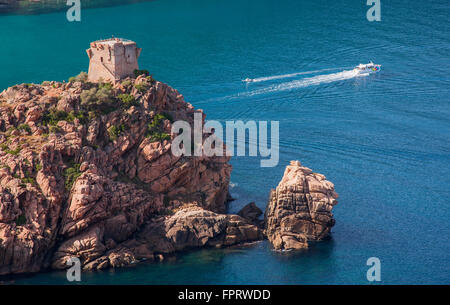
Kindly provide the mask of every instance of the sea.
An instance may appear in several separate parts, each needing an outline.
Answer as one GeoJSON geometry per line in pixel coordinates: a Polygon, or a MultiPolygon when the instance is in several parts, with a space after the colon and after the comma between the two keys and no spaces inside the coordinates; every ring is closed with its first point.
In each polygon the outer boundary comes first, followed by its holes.
{"type": "MultiPolygon", "coordinates": [[[[114,36],[135,40],[143,50],[139,59],[140,68],[149,70],[153,77],[174,87],[193,105],[207,114],[207,119],[221,122],[232,121],[279,122],[279,163],[274,167],[261,167],[262,156],[233,156],[230,191],[235,200],[229,204],[228,213],[235,213],[252,200],[264,211],[271,189],[276,187],[290,161],[297,160],[334,183],[340,200],[333,210],[336,221],[331,239],[313,245],[307,250],[294,253],[274,253],[267,241],[236,248],[194,250],[181,253],[157,263],[140,263],[127,268],[94,272],[83,272],[80,284],[450,284],[450,23],[450,4],[448,0],[419,1],[381,0],[380,21],[368,21],[367,12],[371,7],[365,0],[215,0],[156,0],[147,2],[122,1],[120,5],[81,10],[81,22],[68,22],[65,10],[40,11],[36,14],[0,14],[0,90],[19,83],[40,83],[45,80],[61,81],[88,69],[87,49],[91,41],[114,36]],[[363,76],[351,72],[356,65],[370,61],[381,65],[381,71],[363,76]],[[379,258],[381,281],[368,281],[368,259],[379,258]],[[241,81],[247,77],[255,81],[248,83],[241,81]]],[[[5,279],[6,283],[23,284],[69,284],[65,272],[50,271],[5,279]]]]}

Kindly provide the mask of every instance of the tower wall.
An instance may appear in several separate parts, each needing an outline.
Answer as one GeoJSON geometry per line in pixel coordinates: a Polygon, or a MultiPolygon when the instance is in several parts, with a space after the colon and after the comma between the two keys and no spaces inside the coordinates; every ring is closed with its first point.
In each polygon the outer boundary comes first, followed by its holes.
{"type": "Polygon", "coordinates": [[[134,70],[139,69],[138,62],[138,58],[142,49],[136,47],[136,42],[114,38],[112,39],[99,41],[91,43],[91,47],[87,51],[90,60],[88,76],[88,80],[94,82],[101,80],[114,82],[119,80],[128,76],[134,76],[134,70]]]}
{"type": "Polygon", "coordinates": [[[138,62],[138,57],[140,52],[136,45],[137,44],[120,45],[118,44],[114,46],[115,60],[115,73],[121,78],[129,76],[134,76],[134,70],[139,69],[138,62]]]}

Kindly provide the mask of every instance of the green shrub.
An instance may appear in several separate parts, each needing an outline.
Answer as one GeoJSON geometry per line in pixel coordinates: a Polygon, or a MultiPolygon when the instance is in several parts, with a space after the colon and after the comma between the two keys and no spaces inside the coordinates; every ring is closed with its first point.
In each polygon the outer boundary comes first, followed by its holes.
{"type": "Polygon", "coordinates": [[[49,127],[49,132],[53,134],[59,133],[61,132],[61,128],[57,126],[53,126],[53,125],[49,127]]]}
{"type": "Polygon", "coordinates": [[[101,89],[103,89],[112,90],[113,86],[111,83],[107,82],[101,82],[98,84],[98,88],[101,89]]]}
{"type": "Polygon", "coordinates": [[[142,70],[136,70],[138,69],[134,70],[134,74],[136,78],[137,77],[141,75],[149,76],[147,75],[149,75],[149,71],[144,69],[142,70]]]}
{"type": "Polygon", "coordinates": [[[25,215],[23,214],[20,215],[20,217],[19,215],[15,221],[16,225],[19,226],[24,226],[22,225],[26,224],[27,220],[25,215]]]}
{"type": "Polygon", "coordinates": [[[98,101],[97,100],[96,94],[98,89],[95,87],[85,90],[84,89],[80,95],[82,105],[89,106],[94,104],[98,101]]]}
{"type": "Polygon", "coordinates": [[[150,136],[150,140],[153,142],[160,141],[158,142],[163,142],[165,140],[170,140],[171,138],[170,134],[166,133],[156,132],[150,136]]]}
{"type": "Polygon", "coordinates": [[[37,184],[36,183],[35,179],[31,177],[26,177],[21,179],[22,183],[26,184],[29,183],[33,185],[37,184]]]}
{"type": "Polygon", "coordinates": [[[114,126],[116,125],[111,126],[108,130],[109,136],[109,138],[111,142],[117,140],[117,139],[120,135],[123,132],[127,129],[125,125],[121,124],[120,126],[114,126]]]}
{"type": "Polygon", "coordinates": [[[15,149],[14,150],[10,150],[7,144],[2,144],[1,146],[0,144],[0,148],[5,152],[9,154],[17,156],[21,150],[21,147],[19,146],[15,149]]]}
{"type": "Polygon", "coordinates": [[[19,145],[16,149],[12,150],[5,151],[8,153],[12,155],[13,155],[17,156],[21,150],[21,148],[19,145]]]}
{"type": "Polygon", "coordinates": [[[34,168],[35,172],[37,172],[41,170],[42,168],[42,164],[41,163],[37,163],[36,161],[34,168]]]}
{"type": "Polygon", "coordinates": [[[76,118],[77,119],[79,120],[81,124],[84,124],[88,122],[88,120],[85,114],[80,112],[77,113],[73,111],[71,111],[67,116],[65,120],[69,122],[73,122],[76,118]]]}
{"type": "Polygon", "coordinates": [[[132,106],[138,106],[139,104],[131,94],[121,94],[117,96],[121,101],[123,106],[125,109],[129,109],[132,106]]]}
{"type": "Polygon", "coordinates": [[[150,75],[146,77],[148,81],[152,84],[153,84],[157,81],[152,77],[154,76],[150,75]]]}
{"type": "Polygon", "coordinates": [[[70,167],[65,170],[63,174],[65,178],[65,187],[67,191],[70,191],[74,183],[78,177],[82,174],[80,171],[80,164],[74,163],[72,163],[70,167]]]}
{"type": "Polygon", "coordinates": [[[147,127],[147,131],[146,135],[152,142],[156,141],[160,141],[161,142],[165,140],[168,140],[172,137],[167,133],[165,132],[164,127],[164,120],[169,118],[164,114],[156,114],[153,119],[151,123],[149,123],[147,127]]]}
{"type": "Polygon", "coordinates": [[[69,115],[67,112],[60,110],[55,109],[57,108],[52,108],[45,112],[43,116],[42,123],[45,126],[53,126],[57,125],[58,122],[63,120],[67,120],[67,119],[69,115]]]}
{"type": "Polygon", "coordinates": [[[112,88],[111,84],[107,83],[100,85],[97,89],[97,86],[87,90],[83,90],[80,96],[81,98],[81,103],[82,107],[89,111],[98,111],[105,114],[110,112],[116,109],[117,105],[112,88]]]}
{"type": "Polygon", "coordinates": [[[97,112],[93,111],[89,111],[88,114],[88,120],[91,121],[96,119],[99,115],[97,112]]]}
{"type": "Polygon", "coordinates": [[[148,90],[148,85],[143,83],[139,84],[135,84],[134,86],[138,91],[142,93],[148,90]]]}
{"type": "Polygon", "coordinates": [[[69,82],[74,82],[78,81],[83,83],[87,82],[88,78],[88,74],[85,72],[79,72],[81,73],[76,76],[72,77],[69,78],[69,82]]]}
{"type": "Polygon", "coordinates": [[[132,84],[133,83],[129,80],[126,80],[121,83],[123,87],[126,87],[127,88],[131,86],[132,84]]]}
{"type": "Polygon", "coordinates": [[[27,133],[31,133],[31,128],[28,126],[30,125],[28,125],[24,123],[25,124],[21,124],[16,128],[21,131],[26,131],[27,133]]]}

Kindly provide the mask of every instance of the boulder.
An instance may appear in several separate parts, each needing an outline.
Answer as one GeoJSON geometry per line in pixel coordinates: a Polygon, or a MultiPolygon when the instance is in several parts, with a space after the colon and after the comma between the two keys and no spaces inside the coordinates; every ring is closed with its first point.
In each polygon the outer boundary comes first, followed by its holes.
{"type": "Polygon", "coordinates": [[[238,213],[238,215],[242,217],[252,223],[258,223],[258,218],[263,214],[262,210],[258,207],[256,206],[255,202],[250,202],[250,203],[244,206],[238,213]]]}
{"type": "Polygon", "coordinates": [[[138,235],[138,239],[144,240],[149,246],[152,252],[157,253],[170,253],[186,249],[204,247],[204,246],[217,247],[229,246],[249,242],[260,240],[263,238],[262,231],[238,215],[229,215],[219,214],[196,207],[182,208],[172,216],[149,223],[138,235]]]}
{"type": "Polygon", "coordinates": [[[331,229],[335,222],[331,211],[334,205],[336,205],[338,196],[334,189],[334,184],[324,178],[325,176],[317,173],[313,173],[312,170],[301,165],[299,161],[291,161],[290,165],[287,166],[282,179],[276,189],[271,191],[268,205],[265,212],[265,233],[268,239],[276,250],[293,250],[307,248],[309,242],[322,240],[328,237],[331,229]]]}
{"type": "MultiPolygon", "coordinates": [[[[135,233],[134,238],[123,238],[124,242],[117,245],[113,243],[113,248],[109,249],[107,245],[102,244],[101,240],[107,240],[109,244],[112,236],[106,237],[108,229],[102,230],[97,227],[83,234],[64,243],[56,253],[53,267],[59,269],[66,268],[64,262],[74,255],[81,258],[85,270],[102,269],[109,267],[120,267],[135,263],[142,260],[163,260],[165,255],[185,250],[206,247],[225,247],[257,241],[263,239],[263,233],[259,228],[237,215],[224,215],[205,210],[200,207],[192,205],[182,208],[172,215],[156,217],[148,221],[139,232],[135,233]]],[[[124,220],[114,222],[113,227],[123,227],[124,220]]]]}

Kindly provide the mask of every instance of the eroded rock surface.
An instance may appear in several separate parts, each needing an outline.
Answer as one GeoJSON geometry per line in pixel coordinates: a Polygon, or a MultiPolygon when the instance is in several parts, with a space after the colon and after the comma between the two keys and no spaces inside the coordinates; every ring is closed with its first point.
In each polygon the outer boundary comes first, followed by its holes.
{"type": "Polygon", "coordinates": [[[258,228],[237,215],[224,215],[205,210],[194,205],[181,208],[172,215],[156,217],[148,220],[134,237],[129,239],[113,237],[109,231],[112,227],[121,226],[127,221],[122,217],[111,219],[111,223],[101,227],[94,227],[80,237],[67,240],[55,253],[54,268],[65,268],[65,261],[75,255],[81,253],[84,263],[84,269],[90,270],[124,266],[144,259],[149,260],[162,260],[165,255],[179,251],[203,247],[225,247],[259,240],[263,238],[262,231],[258,228]],[[115,244],[117,240],[124,240],[121,244],[115,244]]]}
{"type": "Polygon", "coordinates": [[[331,228],[335,223],[331,210],[337,203],[338,196],[334,189],[334,185],[330,181],[326,180],[325,176],[317,173],[313,173],[311,169],[302,166],[299,161],[291,161],[290,165],[287,166],[282,179],[276,189],[271,191],[268,205],[265,214],[265,232],[274,249],[279,250],[292,250],[306,248],[308,247],[308,242],[323,240],[329,236],[331,228]]]}
{"type": "MultiPolygon", "coordinates": [[[[231,169],[228,157],[175,157],[171,151],[172,140],[171,127],[174,121],[183,120],[192,125],[194,113],[203,114],[192,107],[178,91],[162,83],[142,75],[136,78],[128,78],[114,85],[75,81],[67,83],[45,82],[41,85],[31,84],[16,85],[5,90],[0,94],[0,274],[36,272],[48,267],[63,268],[68,255],[79,257],[85,268],[97,268],[126,265],[134,262],[137,257],[153,257],[153,251],[165,253],[162,249],[139,248],[124,245],[128,241],[140,242],[135,236],[145,239],[155,218],[187,204],[192,204],[203,209],[205,214],[224,212],[231,169]]],[[[219,245],[227,245],[246,240],[237,232],[233,233],[234,216],[203,216],[201,229],[206,231],[207,224],[212,226],[211,231],[191,240],[181,241],[177,234],[191,234],[173,229],[163,236],[168,240],[160,243],[173,251],[204,244],[211,244],[220,239],[219,245]]],[[[181,229],[177,224],[182,218],[169,218],[163,222],[181,229]]],[[[246,232],[239,223],[236,228],[246,232]]]]}
{"type": "Polygon", "coordinates": [[[254,203],[256,202],[250,202],[241,209],[238,213],[238,215],[242,217],[252,223],[262,227],[264,223],[263,221],[258,218],[263,214],[263,213],[261,209],[254,203]]]}

